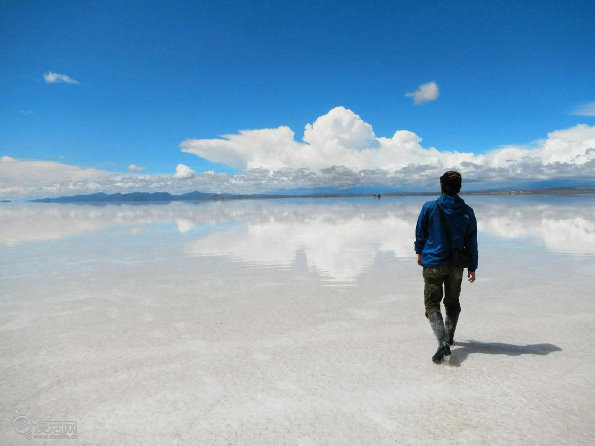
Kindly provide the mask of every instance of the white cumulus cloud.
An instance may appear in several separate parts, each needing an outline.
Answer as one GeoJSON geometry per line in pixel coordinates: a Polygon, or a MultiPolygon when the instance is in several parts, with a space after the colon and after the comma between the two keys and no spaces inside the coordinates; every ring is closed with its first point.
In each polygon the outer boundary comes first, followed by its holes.
{"type": "Polygon", "coordinates": [[[356,180],[382,182],[422,181],[427,178],[433,178],[441,171],[448,168],[460,168],[470,180],[543,179],[593,174],[595,159],[595,127],[582,124],[568,129],[551,132],[547,138],[531,146],[506,146],[480,155],[454,151],[440,151],[433,147],[425,148],[421,145],[422,139],[412,131],[398,129],[391,138],[375,136],[371,125],[365,122],[354,112],[343,107],[337,107],[305,127],[303,142],[296,141],[294,131],[284,126],[272,129],[246,130],[216,139],[194,139],[182,141],[181,150],[217,163],[227,163],[251,175],[260,169],[268,171],[270,180],[284,178],[288,181],[315,172],[315,178],[331,175],[343,184],[347,183],[354,184],[356,180]]]}
{"type": "Polygon", "coordinates": [[[128,170],[131,171],[136,171],[134,172],[142,171],[146,170],[146,167],[142,166],[138,166],[134,164],[129,164],[127,167],[128,170]]]}
{"type": "Polygon", "coordinates": [[[433,101],[437,99],[439,95],[439,88],[435,81],[422,84],[413,92],[409,92],[404,95],[413,98],[414,104],[419,105],[424,103],[433,101]]]}
{"type": "Polygon", "coordinates": [[[52,72],[51,71],[49,72],[44,74],[43,77],[46,83],[63,83],[74,84],[78,84],[80,83],[76,80],[65,74],[61,74],[52,72]]]}
{"type": "MultiPolygon", "coordinates": [[[[182,152],[191,153],[214,162],[226,164],[241,169],[262,169],[276,170],[284,168],[297,168],[320,169],[340,165],[351,169],[382,168],[398,167],[398,163],[392,153],[394,147],[389,144],[381,148],[381,141],[376,138],[371,125],[365,122],[352,111],[342,107],[337,107],[317,119],[313,124],[307,124],[304,133],[304,143],[296,141],[294,132],[288,127],[282,126],[273,129],[243,130],[236,134],[226,135],[217,139],[191,139],[181,142],[182,152]]],[[[395,136],[396,140],[407,139],[406,135],[398,132],[395,136]]],[[[415,135],[410,132],[405,133],[415,135]]]]}
{"type": "Polygon", "coordinates": [[[384,190],[436,190],[439,176],[447,169],[459,169],[463,174],[463,190],[499,187],[512,187],[544,180],[565,180],[592,184],[595,173],[595,126],[581,124],[570,128],[552,131],[545,138],[527,146],[504,146],[479,155],[455,151],[441,151],[436,148],[423,146],[421,137],[408,130],[396,130],[391,137],[376,136],[372,126],[352,111],[342,107],[336,107],[306,126],[302,141],[296,140],[295,133],[287,126],[270,129],[245,130],[215,139],[188,139],[181,143],[182,150],[213,162],[228,164],[239,169],[239,173],[196,172],[185,164],[178,164],[174,174],[117,173],[79,167],[51,161],[20,160],[6,156],[0,157],[0,198],[35,198],[98,192],[166,191],[174,193],[193,191],[239,193],[247,194],[298,189],[334,189],[341,190],[362,187],[384,190]]]}
{"type": "Polygon", "coordinates": [[[175,178],[182,179],[187,179],[192,178],[197,174],[194,170],[183,164],[178,164],[176,168],[176,172],[174,175],[175,178]]]}

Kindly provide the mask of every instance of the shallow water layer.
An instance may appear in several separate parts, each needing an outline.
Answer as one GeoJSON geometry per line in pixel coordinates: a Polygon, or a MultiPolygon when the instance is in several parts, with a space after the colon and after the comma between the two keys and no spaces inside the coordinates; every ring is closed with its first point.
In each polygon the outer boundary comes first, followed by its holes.
{"type": "Polygon", "coordinates": [[[67,444],[203,444],[208,443],[285,444],[503,444],[507,443],[588,444],[595,431],[591,414],[595,408],[594,349],[595,197],[466,196],[479,221],[480,260],[477,283],[463,285],[461,320],[450,361],[438,367],[429,361],[436,344],[423,314],[423,283],[413,250],[414,226],[422,203],[430,197],[266,200],[130,205],[0,204],[0,351],[1,355],[0,410],[8,428],[0,432],[1,444],[27,442],[24,431],[37,432],[36,420],[76,420],[78,440],[62,440],[67,444]]]}

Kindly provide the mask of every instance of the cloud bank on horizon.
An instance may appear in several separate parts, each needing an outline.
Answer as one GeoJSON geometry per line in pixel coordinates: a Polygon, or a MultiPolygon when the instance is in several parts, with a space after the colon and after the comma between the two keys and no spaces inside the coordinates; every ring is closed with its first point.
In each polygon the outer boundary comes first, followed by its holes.
{"type": "Polygon", "coordinates": [[[459,169],[463,174],[463,190],[503,186],[513,187],[531,181],[572,179],[592,181],[595,176],[595,126],[580,124],[567,129],[551,131],[546,138],[528,146],[505,146],[480,154],[438,150],[433,147],[423,147],[419,136],[408,130],[398,130],[390,137],[376,137],[372,126],[351,110],[339,105],[305,126],[302,141],[296,140],[294,131],[286,126],[267,129],[244,130],[215,139],[187,139],[180,144],[181,150],[213,162],[225,164],[239,170],[237,174],[196,171],[184,164],[178,164],[173,174],[114,173],[96,169],[86,169],[51,161],[27,161],[6,156],[0,157],[0,196],[19,198],[66,195],[98,192],[167,191],[175,193],[197,190],[206,192],[257,193],[299,189],[318,189],[341,190],[368,187],[397,190],[436,190],[438,177],[447,169],[459,169]]]}

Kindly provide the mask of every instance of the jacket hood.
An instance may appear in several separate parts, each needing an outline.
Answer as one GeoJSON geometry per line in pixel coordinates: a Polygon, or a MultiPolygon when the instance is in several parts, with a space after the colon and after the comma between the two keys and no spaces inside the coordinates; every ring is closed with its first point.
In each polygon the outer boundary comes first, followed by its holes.
{"type": "Polygon", "coordinates": [[[438,202],[445,213],[449,215],[460,214],[466,207],[464,200],[457,195],[442,194],[438,199],[438,202]]]}

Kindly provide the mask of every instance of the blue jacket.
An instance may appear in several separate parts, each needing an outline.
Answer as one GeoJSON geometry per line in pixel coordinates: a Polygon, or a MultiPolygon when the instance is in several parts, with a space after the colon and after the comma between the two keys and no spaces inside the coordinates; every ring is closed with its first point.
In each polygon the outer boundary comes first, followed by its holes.
{"type": "MultiPolygon", "coordinates": [[[[429,201],[424,204],[417,221],[416,230],[415,252],[422,255],[422,265],[430,267],[450,264],[450,254],[448,238],[441,224],[440,214],[436,201],[429,201]]],[[[468,271],[476,271],[478,264],[477,233],[477,225],[475,216],[472,208],[465,204],[464,200],[457,195],[442,194],[437,200],[443,211],[450,230],[455,248],[462,250],[465,246],[470,254],[471,258],[468,271]]]]}

